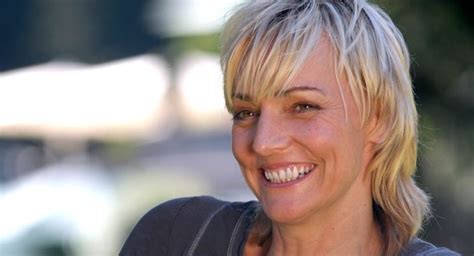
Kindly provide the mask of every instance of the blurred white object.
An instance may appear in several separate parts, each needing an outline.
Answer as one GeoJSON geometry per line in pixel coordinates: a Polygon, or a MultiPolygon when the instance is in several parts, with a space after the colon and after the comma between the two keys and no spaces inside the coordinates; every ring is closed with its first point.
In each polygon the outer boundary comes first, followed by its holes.
{"type": "Polygon", "coordinates": [[[187,175],[171,169],[152,168],[146,171],[138,167],[130,166],[123,170],[107,170],[102,165],[86,155],[75,155],[60,162],[35,171],[34,173],[0,187],[0,255],[18,256],[37,255],[39,247],[57,246],[66,251],[66,255],[98,255],[103,256],[116,255],[131,227],[147,211],[160,202],[171,198],[194,195],[209,194],[210,186],[202,175],[187,175]]]}
{"type": "Polygon", "coordinates": [[[213,33],[218,31],[224,22],[227,15],[233,8],[244,0],[218,0],[220,1],[211,0],[155,0],[148,10],[147,16],[150,30],[160,35],[175,36],[198,34],[213,33]]]}
{"type": "Polygon", "coordinates": [[[0,252],[7,252],[20,250],[14,246],[18,244],[24,249],[28,248],[28,244],[43,243],[57,243],[67,245],[76,240],[75,248],[76,252],[85,251],[92,249],[96,251],[100,248],[106,252],[111,250],[115,244],[96,245],[111,229],[112,224],[117,224],[113,213],[117,211],[114,186],[101,167],[81,159],[75,159],[51,166],[37,171],[30,176],[9,184],[0,191],[0,252]],[[39,236],[30,236],[38,233],[43,234],[39,236]]]}
{"type": "Polygon", "coordinates": [[[87,66],[71,63],[54,62],[4,73],[0,73],[0,135],[15,135],[59,137],[63,136],[84,138],[142,137],[157,131],[157,123],[163,123],[164,98],[169,86],[169,73],[164,61],[152,55],[143,55],[127,59],[93,66],[87,66]]]}
{"type": "Polygon", "coordinates": [[[216,55],[196,52],[191,54],[186,55],[179,61],[177,69],[177,87],[183,112],[183,121],[186,126],[195,129],[204,129],[206,130],[224,128],[230,131],[231,117],[227,112],[225,106],[223,86],[223,78],[219,63],[219,57],[216,55]]]}

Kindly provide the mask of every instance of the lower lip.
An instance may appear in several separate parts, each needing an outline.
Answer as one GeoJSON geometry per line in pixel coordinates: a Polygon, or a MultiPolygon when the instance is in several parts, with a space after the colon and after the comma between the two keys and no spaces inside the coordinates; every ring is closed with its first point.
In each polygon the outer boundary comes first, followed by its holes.
{"type": "Polygon", "coordinates": [[[282,188],[294,185],[295,184],[299,183],[305,180],[310,176],[312,175],[316,168],[316,165],[309,173],[305,174],[305,176],[301,178],[298,178],[292,181],[281,183],[273,183],[267,180],[264,175],[261,175],[261,177],[265,186],[277,188],[282,188]]]}

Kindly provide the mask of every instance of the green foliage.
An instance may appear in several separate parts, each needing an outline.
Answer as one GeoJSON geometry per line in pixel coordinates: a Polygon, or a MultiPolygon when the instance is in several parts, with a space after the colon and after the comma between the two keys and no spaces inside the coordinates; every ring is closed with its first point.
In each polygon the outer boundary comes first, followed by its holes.
{"type": "Polygon", "coordinates": [[[379,0],[375,2],[383,6],[400,28],[405,37],[413,58],[413,68],[416,91],[421,102],[434,100],[443,102],[449,108],[463,104],[466,111],[474,108],[474,91],[472,87],[474,80],[474,33],[471,25],[473,18],[468,18],[462,10],[459,1],[442,1],[420,0],[415,1],[403,0],[397,1],[379,0]],[[430,97],[423,98],[424,94],[430,97]]]}
{"type": "Polygon", "coordinates": [[[376,0],[389,14],[405,36],[413,61],[412,67],[416,96],[421,118],[420,132],[421,139],[419,167],[422,185],[432,195],[435,220],[431,221],[424,232],[427,239],[441,246],[449,247],[463,254],[471,254],[474,250],[470,228],[474,225],[472,191],[474,161],[472,157],[474,153],[474,44],[473,18],[470,11],[464,7],[469,5],[468,1],[426,0],[411,1],[407,0],[376,0]]]}

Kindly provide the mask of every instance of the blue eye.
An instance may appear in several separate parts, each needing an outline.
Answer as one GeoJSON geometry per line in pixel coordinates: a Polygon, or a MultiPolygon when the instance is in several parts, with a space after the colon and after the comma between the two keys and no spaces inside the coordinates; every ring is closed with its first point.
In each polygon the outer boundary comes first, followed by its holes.
{"type": "Polygon", "coordinates": [[[233,116],[233,120],[237,121],[250,119],[251,118],[257,117],[258,115],[257,113],[249,110],[244,110],[236,112],[233,116]]]}

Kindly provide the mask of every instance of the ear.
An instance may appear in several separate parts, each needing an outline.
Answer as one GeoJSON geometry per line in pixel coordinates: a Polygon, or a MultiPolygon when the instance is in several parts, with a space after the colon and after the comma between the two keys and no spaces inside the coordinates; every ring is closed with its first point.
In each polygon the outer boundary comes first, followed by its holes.
{"type": "Polygon", "coordinates": [[[369,142],[374,144],[376,145],[380,144],[383,140],[385,136],[387,131],[387,127],[386,123],[381,121],[379,117],[379,115],[375,114],[370,118],[366,128],[367,130],[367,137],[369,142]]]}
{"type": "Polygon", "coordinates": [[[365,160],[365,170],[363,178],[364,180],[368,179],[368,182],[371,182],[371,176],[372,174],[370,166],[376,153],[380,148],[379,146],[383,141],[386,135],[386,127],[387,127],[384,123],[380,121],[379,116],[374,114],[367,122],[364,127],[366,135],[365,146],[364,150],[366,159],[365,160]]]}

